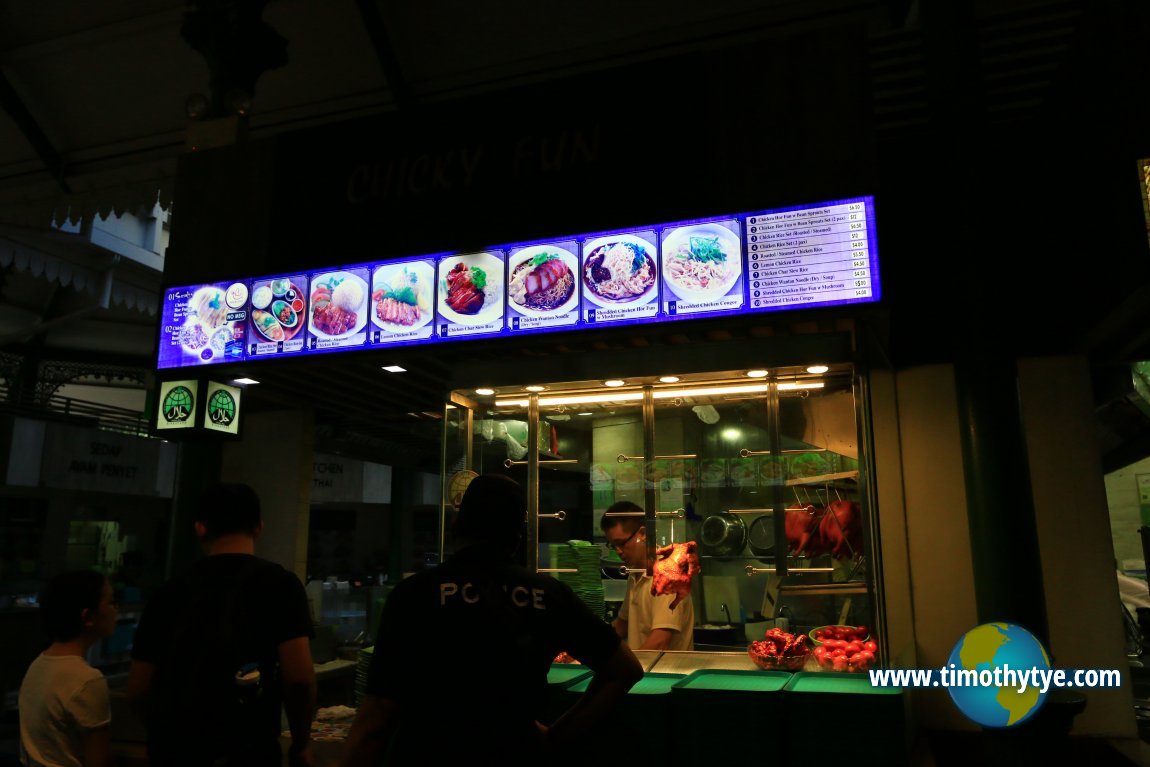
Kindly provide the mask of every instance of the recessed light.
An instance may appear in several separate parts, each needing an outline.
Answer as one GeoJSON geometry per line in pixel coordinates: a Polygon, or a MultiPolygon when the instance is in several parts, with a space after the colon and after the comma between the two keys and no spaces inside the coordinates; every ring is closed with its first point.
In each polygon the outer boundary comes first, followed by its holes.
{"type": "Polygon", "coordinates": [[[661,376],[658,380],[663,383],[676,383],[680,381],[680,377],[676,376],[661,376]]]}
{"type": "Polygon", "coordinates": [[[490,388],[475,388],[475,393],[482,396],[489,396],[495,394],[495,390],[490,388]]]}
{"type": "Polygon", "coordinates": [[[746,371],[746,376],[754,378],[762,378],[768,376],[768,371],[761,369],[754,369],[746,371]]]}
{"type": "Polygon", "coordinates": [[[620,387],[625,385],[627,383],[623,380],[619,379],[611,379],[603,381],[603,385],[609,387],[620,387]]]}
{"type": "Polygon", "coordinates": [[[829,367],[825,365],[812,365],[806,368],[806,372],[813,374],[821,374],[825,373],[829,371],[829,367]]]}
{"type": "Polygon", "coordinates": [[[529,385],[524,387],[525,390],[531,392],[541,392],[546,390],[546,387],[539,385],[529,385]]]}
{"type": "Polygon", "coordinates": [[[255,385],[261,383],[255,379],[244,377],[233,379],[233,383],[245,385],[255,385]]]}
{"type": "Polygon", "coordinates": [[[389,365],[381,367],[385,371],[393,373],[407,372],[405,368],[397,365],[389,365]]]}

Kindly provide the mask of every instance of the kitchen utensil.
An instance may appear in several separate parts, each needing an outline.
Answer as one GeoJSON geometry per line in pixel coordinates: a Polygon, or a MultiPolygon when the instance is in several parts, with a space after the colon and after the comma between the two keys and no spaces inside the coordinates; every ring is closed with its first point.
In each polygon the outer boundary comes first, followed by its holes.
{"type": "Polygon", "coordinates": [[[732,556],[740,553],[745,548],[747,531],[745,524],[739,516],[728,512],[721,512],[709,516],[704,519],[701,526],[701,543],[712,555],[721,556],[732,556]]]}
{"type": "Polygon", "coordinates": [[[756,518],[751,524],[748,533],[748,541],[751,551],[756,557],[765,558],[773,558],[775,554],[775,535],[773,514],[766,514],[756,518]]]}

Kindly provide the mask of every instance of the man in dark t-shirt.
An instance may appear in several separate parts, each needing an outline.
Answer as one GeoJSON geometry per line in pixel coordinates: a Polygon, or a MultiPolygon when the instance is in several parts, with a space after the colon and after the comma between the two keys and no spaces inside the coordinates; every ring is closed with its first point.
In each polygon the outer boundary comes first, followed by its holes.
{"type": "Polygon", "coordinates": [[[464,494],[454,529],[458,552],[435,570],[411,576],[396,587],[384,606],[363,699],[344,748],[345,767],[375,766],[386,752],[388,765],[471,763],[508,765],[539,764],[538,759],[573,743],[642,677],[641,665],[608,624],[594,615],[566,584],[515,565],[510,558],[522,536],[526,505],[521,487],[507,477],[486,474],[475,479],[464,494]],[[550,727],[540,724],[551,661],[563,650],[596,672],[588,691],[550,727]]]}
{"type": "Polygon", "coordinates": [[[313,630],[306,594],[298,578],[280,566],[254,556],[254,542],[262,530],[258,498],[247,485],[219,485],[209,489],[201,502],[195,527],[208,555],[160,588],[148,602],[135,635],[127,695],[143,715],[147,731],[149,762],[166,767],[279,767],[282,761],[279,743],[281,709],[286,709],[292,733],[291,764],[312,765],[309,737],[315,701],[315,676],[309,647],[313,630]]]}

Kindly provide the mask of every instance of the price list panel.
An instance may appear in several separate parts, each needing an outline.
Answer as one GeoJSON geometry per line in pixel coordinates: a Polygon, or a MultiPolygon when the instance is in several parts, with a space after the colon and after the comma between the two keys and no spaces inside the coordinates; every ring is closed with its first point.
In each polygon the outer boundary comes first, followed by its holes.
{"type": "Polygon", "coordinates": [[[823,206],[749,215],[745,219],[748,262],[749,309],[761,309],[874,301],[880,297],[875,253],[873,208],[869,198],[823,206]]]}

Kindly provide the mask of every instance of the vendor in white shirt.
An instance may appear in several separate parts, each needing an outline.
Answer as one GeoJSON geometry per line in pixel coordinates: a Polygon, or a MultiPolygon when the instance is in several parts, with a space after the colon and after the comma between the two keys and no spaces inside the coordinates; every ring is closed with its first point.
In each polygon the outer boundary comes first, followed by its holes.
{"type": "Polygon", "coordinates": [[[608,546],[617,552],[628,569],[645,571],[629,577],[627,595],[613,624],[616,631],[633,649],[674,650],[693,650],[694,612],[692,598],[688,595],[674,607],[675,594],[651,596],[652,577],[645,573],[648,566],[646,535],[642,508],[630,501],[619,501],[608,508],[599,524],[606,537],[608,546]],[[626,513],[633,516],[616,516],[626,513]]]}

